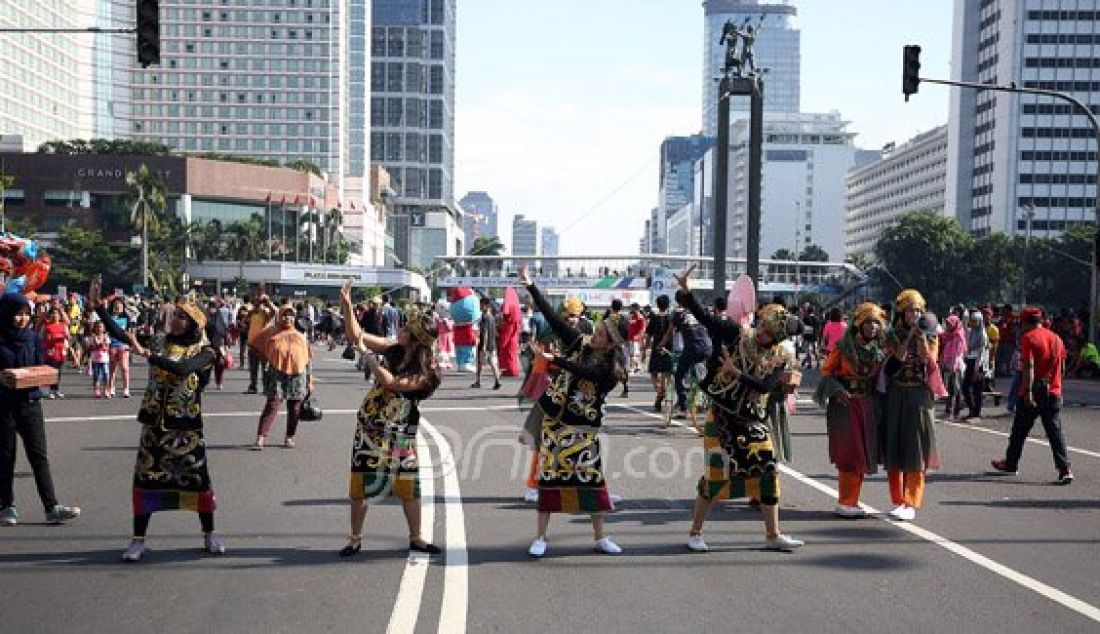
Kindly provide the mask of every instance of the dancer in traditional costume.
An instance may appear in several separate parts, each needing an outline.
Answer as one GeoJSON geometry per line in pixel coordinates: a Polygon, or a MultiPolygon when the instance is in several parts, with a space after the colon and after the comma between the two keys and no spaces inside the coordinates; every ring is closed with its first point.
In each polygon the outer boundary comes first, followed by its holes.
{"type": "Polygon", "coordinates": [[[826,414],[830,461],[837,467],[839,492],[836,513],[845,518],[863,517],[864,513],[858,502],[865,475],[875,473],[879,463],[879,447],[877,430],[879,415],[876,396],[874,392],[876,380],[885,360],[885,314],[875,303],[867,302],[858,307],[849,326],[830,351],[821,369],[822,377],[814,395],[816,404],[827,408],[826,414]]]}
{"type": "Polygon", "coordinates": [[[934,329],[921,329],[921,319],[925,309],[924,297],[915,289],[905,289],[896,298],[891,326],[886,336],[887,357],[883,371],[887,382],[886,389],[883,448],[883,464],[887,470],[891,500],[895,506],[888,515],[896,520],[911,521],[922,504],[926,470],[939,468],[940,462],[936,446],[934,423],[934,383],[942,383],[937,362],[938,340],[934,329]]]}
{"type": "Polygon", "coordinates": [[[349,486],[351,532],[347,544],[338,554],[346,557],[359,553],[362,542],[362,528],[370,500],[393,496],[400,498],[408,527],[410,551],[438,554],[440,549],[421,538],[420,481],[416,443],[419,420],[419,403],[433,394],[442,381],[433,355],[437,326],[431,317],[415,313],[408,315],[407,325],[398,331],[396,344],[380,336],[364,334],[354,318],[349,281],[342,287],[341,296],[347,341],[361,352],[374,379],[374,384],[363,400],[357,415],[357,426],[352,450],[349,486]]]}
{"type": "Polygon", "coordinates": [[[698,484],[688,548],[701,553],[710,549],[702,537],[703,526],[709,513],[719,499],[750,497],[760,501],[764,517],[767,549],[793,551],[804,543],[780,532],[778,507],[780,491],[778,467],[768,419],[774,408],[769,407],[769,395],[784,386],[794,389],[792,370],[797,366],[796,358],[780,344],[787,338],[790,316],[782,306],[769,303],[758,310],[758,326],[754,329],[708,314],[690,291],[691,266],[683,275],[676,276],[681,288],[676,298],[707,329],[712,341],[712,352],[707,361],[707,373],[700,385],[710,402],[704,437],[705,471],[698,484]]]}
{"type": "Polygon", "coordinates": [[[520,269],[520,280],[561,342],[561,354],[553,357],[552,364],[561,369],[537,404],[543,416],[539,440],[540,466],[538,485],[538,508],[537,535],[527,551],[533,557],[542,557],[547,551],[547,528],[552,513],[588,513],[592,519],[596,549],[607,554],[618,554],[622,549],[605,535],[603,514],[615,508],[603,475],[601,444],[598,436],[602,423],[606,396],[626,374],[619,360],[618,350],[625,345],[626,323],[618,315],[602,320],[592,336],[582,335],[580,330],[558,315],[533,283],[525,267],[520,269]]]}
{"type": "Polygon", "coordinates": [[[141,435],[133,481],[133,538],[121,559],[130,562],[141,560],[145,551],[145,540],[152,513],[160,511],[185,510],[198,512],[204,538],[204,548],[208,553],[219,555],[226,553],[225,542],[214,533],[215,496],[208,467],[203,429],[201,396],[209,381],[222,342],[209,342],[205,335],[206,313],[200,306],[181,300],[166,320],[165,351],[155,354],[139,344],[133,333],[124,331],[108,314],[106,304],[99,303],[100,282],[95,280],[88,297],[111,336],[126,343],[141,356],[146,357],[150,367],[148,385],[138,413],[141,435]]]}

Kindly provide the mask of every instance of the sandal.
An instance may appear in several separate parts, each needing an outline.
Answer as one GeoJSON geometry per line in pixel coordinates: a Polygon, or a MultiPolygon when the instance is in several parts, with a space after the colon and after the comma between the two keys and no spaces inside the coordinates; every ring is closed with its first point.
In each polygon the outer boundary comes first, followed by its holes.
{"type": "Polygon", "coordinates": [[[348,536],[348,543],[344,548],[339,551],[339,556],[344,557],[350,557],[360,552],[362,543],[362,535],[350,534],[348,536]]]}
{"type": "Polygon", "coordinates": [[[410,539],[409,546],[409,550],[412,552],[418,552],[433,555],[439,554],[443,551],[439,547],[426,542],[420,538],[410,539]]]}

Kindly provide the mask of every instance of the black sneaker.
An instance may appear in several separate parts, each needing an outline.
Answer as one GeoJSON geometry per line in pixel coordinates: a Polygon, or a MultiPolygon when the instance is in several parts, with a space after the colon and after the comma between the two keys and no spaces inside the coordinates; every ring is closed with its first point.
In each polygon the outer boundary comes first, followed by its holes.
{"type": "Polygon", "coordinates": [[[257,394],[257,388],[253,386],[249,386],[245,391],[244,393],[247,394],[257,394]]]}
{"type": "Polygon", "coordinates": [[[498,380],[494,385],[492,389],[494,390],[498,390],[501,389],[502,385],[498,380]]]}
{"type": "Polygon", "coordinates": [[[658,395],[655,399],[654,406],[654,411],[659,412],[662,410],[663,402],[664,398],[662,395],[658,395]]]}
{"type": "Polygon", "coordinates": [[[1072,483],[1074,479],[1074,475],[1068,468],[1059,472],[1058,480],[1059,484],[1066,485],[1072,483]]]}
{"type": "Polygon", "coordinates": [[[472,384],[471,383],[470,388],[481,388],[481,386],[480,382],[476,382],[472,384]]]}

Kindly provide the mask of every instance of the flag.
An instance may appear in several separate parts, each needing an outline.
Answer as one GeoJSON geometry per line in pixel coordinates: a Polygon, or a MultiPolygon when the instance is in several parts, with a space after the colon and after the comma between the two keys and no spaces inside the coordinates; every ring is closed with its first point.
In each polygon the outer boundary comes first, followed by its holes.
{"type": "Polygon", "coordinates": [[[264,200],[265,203],[270,203],[272,198],[272,193],[269,191],[267,195],[264,200]]]}
{"type": "Polygon", "coordinates": [[[300,201],[300,195],[296,194],[293,203],[294,205],[298,205],[300,201]]]}
{"type": "Polygon", "coordinates": [[[284,193],[281,199],[280,204],[281,206],[286,204],[286,196],[284,193]]]}

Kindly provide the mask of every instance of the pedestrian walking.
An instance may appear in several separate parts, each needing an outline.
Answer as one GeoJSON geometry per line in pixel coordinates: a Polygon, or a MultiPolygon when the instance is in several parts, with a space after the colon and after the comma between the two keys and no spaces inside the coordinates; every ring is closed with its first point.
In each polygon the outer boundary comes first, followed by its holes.
{"type": "Polygon", "coordinates": [[[60,379],[61,371],[68,353],[70,337],[67,324],[62,320],[62,309],[57,306],[51,306],[48,311],[46,321],[42,326],[41,332],[45,353],[45,364],[58,370],[58,383],[50,386],[50,390],[46,397],[47,399],[64,398],[64,393],[60,392],[60,379]]]}
{"type": "Polygon", "coordinates": [[[772,393],[783,386],[793,390],[797,358],[781,344],[788,337],[790,317],[785,308],[771,303],[760,308],[756,329],[748,328],[733,320],[706,314],[691,291],[690,276],[694,269],[694,265],[676,277],[680,287],[675,300],[688,311],[708,333],[713,349],[706,357],[707,372],[700,385],[710,402],[704,434],[704,471],[698,482],[687,548],[698,553],[708,551],[709,547],[703,538],[703,527],[710,512],[719,500],[747,497],[760,501],[765,527],[765,547],[771,550],[794,551],[804,543],[780,532],[779,517],[780,486],[777,460],[769,419],[776,415],[769,403],[772,393]]]}
{"type": "Polygon", "coordinates": [[[259,419],[256,438],[252,450],[262,450],[279,412],[281,400],[285,400],[287,407],[286,433],[283,446],[289,449],[296,447],[295,437],[300,419],[302,404],[314,387],[311,367],[312,352],[307,336],[295,327],[296,313],[292,306],[286,305],[280,308],[276,320],[256,341],[256,345],[261,348],[265,365],[263,379],[264,391],[267,401],[259,419]]]}
{"type": "Polygon", "coordinates": [[[883,450],[883,463],[887,471],[891,500],[894,505],[888,516],[900,521],[912,521],[922,504],[925,485],[925,471],[941,467],[936,442],[934,420],[934,395],[931,383],[938,380],[938,341],[933,329],[921,329],[931,323],[924,314],[926,305],[923,296],[915,289],[905,289],[897,296],[890,328],[885,339],[888,355],[883,371],[886,381],[883,450]]]}
{"type": "MultiPolygon", "coordinates": [[[[132,489],[133,533],[130,544],[121,556],[124,562],[136,562],[144,557],[147,532],[153,512],[185,510],[198,513],[206,552],[220,556],[226,552],[225,542],[215,534],[216,499],[208,467],[202,410],[202,395],[209,381],[212,368],[217,361],[221,341],[210,342],[205,335],[207,316],[202,307],[181,298],[173,304],[173,312],[165,317],[164,352],[154,353],[140,345],[132,332],[126,332],[109,317],[104,306],[99,304],[96,310],[111,336],[119,340],[128,339],[130,346],[149,363],[149,380],[137,416],[141,429],[132,489]]],[[[89,303],[97,306],[101,284],[97,278],[88,294],[89,303]]]]}
{"type": "Polygon", "coordinates": [[[481,388],[481,375],[483,366],[488,365],[492,373],[494,380],[493,390],[501,389],[499,363],[497,358],[498,344],[497,338],[499,323],[499,319],[495,313],[492,300],[487,297],[482,297],[480,301],[481,318],[478,323],[478,332],[477,355],[475,382],[469,387],[474,388],[481,388]]]}
{"type": "Polygon", "coordinates": [[[626,369],[621,364],[620,349],[625,346],[627,330],[625,321],[615,314],[602,321],[590,337],[558,315],[529,277],[526,265],[519,269],[519,279],[561,343],[561,354],[545,358],[561,370],[536,405],[543,418],[539,433],[539,465],[537,533],[527,552],[537,559],[547,553],[547,531],[552,513],[588,514],[591,518],[596,550],[606,554],[619,554],[622,549],[605,534],[604,513],[613,510],[614,504],[607,488],[602,466],[602,454],[599,436],[607,395],[625,375],[626,369]]]}
{"type": "Polygon", "coordinates": [[[362,529],[370,500],[393,496],[401,501],[409,533],[409,550],[431,554],[442,552],[421,537],[420,480],[416,443],[419,420],[419,404],[433,395],[442,380],[434,360],[434,346],[437,328],[429,317],[417,314],[411,315],[406,326],[396,331],[394,341],[364,333],[354,317],[349,279],[341,289],[341,300],[347,341],[361,352],[375,381],[364,398],[357,414],[357,426],[352,449],[349,488],[351,530],[346,546],[338,553],[346,558],[361,551],[362,529]]]}
{"type": "Polygon", "coordinates": [[[249,367],[249,384],[245,393],[255,395],[258,391],[258,381],[262,375],[263,365],[263,356],[262,351],[256,344],[257,340],[272,321],[276,313],[276,307],[268,295],[264,294],[260,296],[249,315],[248,328],[248,351],[247,355],[249,367]]]}
{"type": "Polygon", "coordinates": [[[1041,325],[1042,311],[1027,306],[1021,313],[1022,332],[1019,342],[1021,380],[1018,390],[1018,399],[1006,456],[991,462],[992,466],[999,471],[1016,475],[1024,444],[1037,418],[1041,420],[1052,452],[1059,484],[1070,484],[1074,479],[1061,426],[1060,415],[1062,403],[1062,381],[1066,355],[1065,346],[1058,336],[1041,325]]]}
{"type": "Polygon", "coordinates": [[[105,320],[109,319],[118,329],[112,328],[108,323],[108,333],[117,332],[124,333],[122,338],[111,334],[109,376],[107,397],[112,398],[115,394],[116,378],[121,377],[124,398],[130,398],[130,350],[129,335],[135,332],[134,322],[127,313],[124,300],[119,296],[110,301],[110,314],[105,316],[101,314],[100,319],[105,320]]]}
{"type": "Polygon", "coordinates": [[[944,322],[944,332],[939,335],[940,342],[939,363],[947,393],[944,418],[958,420],[960,415],[963,401],[963,383],[962,379],[966,370],[965,358],[967,351],[967,340],[966,331],[958,315],[950,314],[944,322]]]}
{"type": "Polygon", "coordinates": [[[967,350],[964,358],[965,364],[963,387],[964,398],[968,409],[968,413],[963,420],[980,419],[982,409],[988,359],[988,349],[990,344],[982,313],[978,310],[974,310],[969,313],[967,332],[967,350]]]}
{"type": "Polygon", "coordinates": [[[90,335],[87,339],[87,347],[92,379],[93,395],[97,399],[106,397],[108,388],[108,373],[110,354],[110,339],[107,334],[104,322],[97,319],[93,324],[90,335]]]}
{"type": "Polygon", "coordinates": [[[829,459],[838,469],[838,496],[836,513],[843,518],[858,518],[865,514],[859,503],[864,476],[876,473],[880,459],[878,437],[879,407],[874,391],[876,379],[885,360],[885,315],[877,305],[868,301],[856,308],[850,328],[831,349],[822,366],[822,377],[813,397],[817,404],[826,408],[829,459]]]}
{"type": "Polygon", "coordinates": [[[31,327],[32,305],[26,297],[17,293],[8,293],[0,296],[0,525],[13,526],[19,522],[20,516],[15,504],[14,485],[17,437],[22,441],[25,454],[30,465],[47,523],[61,524],[80,516],[80,508],[61,504],[56,495],[47,453],[47,437],[41,402],[41,391],[38,387],[15,389],[15,376],[10,370],[44,365],[45,357],[41,336],[31,327]]]}

